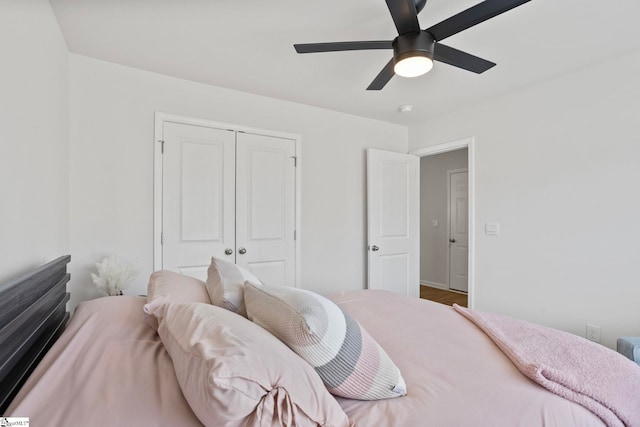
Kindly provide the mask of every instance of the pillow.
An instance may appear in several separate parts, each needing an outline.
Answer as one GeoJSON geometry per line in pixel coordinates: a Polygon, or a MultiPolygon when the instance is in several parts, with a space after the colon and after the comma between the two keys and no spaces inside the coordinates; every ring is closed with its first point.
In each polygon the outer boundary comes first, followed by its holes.
{"type": "Polygon", "coordinates": [[[152,272],[148,283],[147,294],[147,303],[143,309],[146,323],[156,330],[158,326],[156,317],[150,315],[152,308],[152,304],[161,304],[165,302],[196,302],[212,304],[206,289],[205,282],[195,278],[167,270],[152,272]]]}
{"type": "Polygon", "coordinates": [[[348,418],[332,395],[328,393],[321,380],[311,367],[282,343],[266,331],[248,320],[229,311],[212,305],[200,304],[169,303],[159,307],[160,315],[159,335],[172,360],[175,372],[182,391],[192,410],[203,424],[210,426],[324,426],[347,427],[349,423],[348,418]]]}
{"type": "Polygon", "coordinates": [[[312,292],[293,288],[281,287],[255,286],[248,281],[245,285],[245,301],[249,319],[268,330],[314,367],[331,393],[347,398],[363,400],[373,400],[398,397],[406,394],[406,386],[399,370],[384,351],[356,320],[330,300],[312,292]]]}
{"type": "Polygon", "coordinates": [[[210,265],[208,269],[208,275],[206,283],[206,288],[212,304],[226,309],[246,317],[246,310],[244,302],[244,281],[249,280],[257,284],[262,284],[255,276],[248,271],[237,265],[214,257],[212,257],[210,265]]]}

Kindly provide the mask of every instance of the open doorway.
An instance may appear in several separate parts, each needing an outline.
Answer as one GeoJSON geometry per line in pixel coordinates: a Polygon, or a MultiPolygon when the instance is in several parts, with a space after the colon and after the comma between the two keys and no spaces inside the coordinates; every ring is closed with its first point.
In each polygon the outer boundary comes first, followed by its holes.
{"type": "Polygon", "coordinates": [[[423,149],[412,153],[421,157],[420,176],[420,297],[451,305],[453,303],[473,308],[473,208],[474,204],[473,181],[473,138],[466,139],[423,149]]]}

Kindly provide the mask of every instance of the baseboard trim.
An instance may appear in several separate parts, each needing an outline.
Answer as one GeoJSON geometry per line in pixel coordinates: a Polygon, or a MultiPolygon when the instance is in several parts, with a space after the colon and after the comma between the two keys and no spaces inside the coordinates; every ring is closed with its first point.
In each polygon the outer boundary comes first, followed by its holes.
{"type": "Polygon", "coordinates": [[[461,291],[449,288],[444,285],[438,283],[425,281],[421,281],[420,284],[423,286],[425,286],[438,289],[447,291],[464,295],[468,295],[468,292],[461,291]]]}
{"type": "Polygon", "coordinates": [[[449,290],[449,288],[447,285],[439,283],[422,280],[420,282],[421,285],[428,286],[434,288],[445,290],[449,290]]]}

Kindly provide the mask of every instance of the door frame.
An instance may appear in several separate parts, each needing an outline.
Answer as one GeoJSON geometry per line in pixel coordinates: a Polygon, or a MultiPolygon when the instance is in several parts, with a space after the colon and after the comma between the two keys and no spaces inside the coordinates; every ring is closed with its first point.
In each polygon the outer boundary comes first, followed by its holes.
{"type": "Polygon", "coordinates": [[[301,167],[301,136],[296,134],[274,131],[234,124],[225,123],[209,120],[155,111],[154,116],[154,130],[153,149],[154,153],[153,168],[153,267],[155,272],[162,268],[162,243],[161,245],[163,192],[162,181],[163,177],[162,156],[163,124],[167,122],[235,131],[289,139],[294,140],[296,153],[295,182],[295,225],[295,287],[301,287],[301,184],[302,180],[301,167]]]}
{"type": "Polygon", "coordinates": [[[430,156],[457,150],[467,148],[468,166],[468,230],[469,234],[468,239],[468,307],[472,309],[475,307],[475,296],[476,292],[475,285],[475,189],[476,185],[475,180],[475,137],[468,137],[463,139],[452,141],[414,150],[408,153],[421,157],[430,156]]]}

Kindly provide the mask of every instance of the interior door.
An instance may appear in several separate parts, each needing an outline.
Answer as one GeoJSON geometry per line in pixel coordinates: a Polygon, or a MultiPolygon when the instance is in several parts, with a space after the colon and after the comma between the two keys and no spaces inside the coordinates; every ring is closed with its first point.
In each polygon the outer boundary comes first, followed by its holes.
{"type": "Polygon", "coordinates": [[[412,296],[419,296],[419,158],[413,155],[371,149],[367,151],[367,201],[368,223],[368,288],[373,289],[381,289],[412,296]]]}
{"type": "Polygon", "coordinates": [[[449,174],[449,288],[455,290],[468,292],[468,172],[466,171],[451,171],[449,174]]]}
{"type": "Polygon", "coordinates": [[[163,143],[162,232],[162,267],[205,280],[212,255],[234,262],[235,252],[235,132],[231,131],[191,125],[167,122],[163,124],[163,143]],[[225,250],[232,250],[231,254],[225,254],[225,250]]]}
{"type": "Polygon", "coordinates": [[[242,132],[237,134],[236,184],[236,236],[237,248],[236,263],[246,268],[267,284],[274,285],[295,286],[295,140],[247,133],[242,132]]]}

